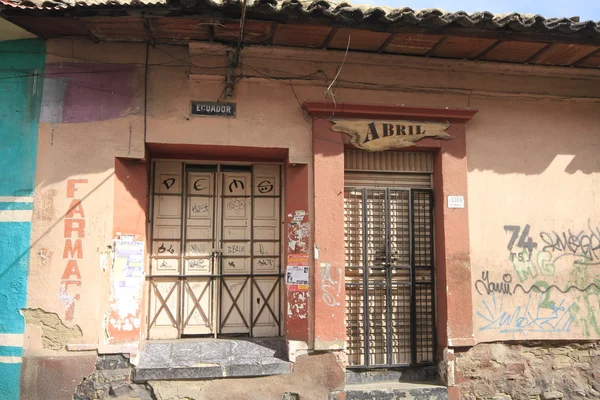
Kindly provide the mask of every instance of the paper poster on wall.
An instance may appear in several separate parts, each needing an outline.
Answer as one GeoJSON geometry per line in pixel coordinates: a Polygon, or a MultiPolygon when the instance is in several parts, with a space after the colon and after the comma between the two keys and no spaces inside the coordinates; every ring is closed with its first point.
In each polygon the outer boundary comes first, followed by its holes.
{"type": "Polygon", "coordinates": [[[113,270],[113,286],[120,288],[119,292],[129,291],[138,292],[141,287],[141,280],[144,264],[144,242],[124,239],[117,239],[115,242],[115,256],[113,270]]]}
{"type": "Polygon", "coordinates": [[[286,284],[288,285],[288,289],[292,291],[301,291],[308,290],[308,276],[309,266],[292,266],[288,265],[286,272],[286,284]]]}
{"type": "Polygon", "coordinates": [[[309,277],[309,259],[307,254],[289,254],[286,272],[286,284],[289,291],[308,291],[309,277]]]}
{"type": "Polygon", "coordinates": [[[114,242],[113,263],[111,273],[111,285],[110,310],[107,316],[107,334],[106,343],[112,343],[121,341],[134,340],[139,334],[142,292],[144,281],[144,261],[145,245],[143,241],[138,241],[132,236],[120,235],[114,242]]]}

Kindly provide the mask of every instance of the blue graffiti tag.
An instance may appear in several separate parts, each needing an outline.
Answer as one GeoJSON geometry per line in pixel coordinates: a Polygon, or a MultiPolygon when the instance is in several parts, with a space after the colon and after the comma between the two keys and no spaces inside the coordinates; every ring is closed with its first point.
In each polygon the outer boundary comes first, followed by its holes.
{"type": "Polygon", "coordinates": [[[509,310],[505,309],[504,300],[504,294],[494,293],[487,299],[481,301],[487,313],[476,312],[476,315],[483,320],[483,325],[478,329],[481,331],[496,331],[502,333],[512,333],[514,338],[516,334],[520,334],[527,339],[527,333],[547,333],[570,332],[575,317],[571,316],[570,310],[575,305],[572,303],[567,307],[563,298],[558,304],[554,302],[548,302],[545,294],[536,292],[528,294],[525,304],[517,307],[513,310],[509,310]],[[489,298],[491,298],[491,304],[489,304],[489,298]]]}

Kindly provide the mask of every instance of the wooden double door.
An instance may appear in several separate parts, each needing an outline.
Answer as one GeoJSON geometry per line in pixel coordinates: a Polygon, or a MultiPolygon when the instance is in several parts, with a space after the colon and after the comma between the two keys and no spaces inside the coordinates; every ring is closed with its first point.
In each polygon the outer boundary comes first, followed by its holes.
{"type": "Polygon", "coordinates": [[[281,166],[274,164],[249,165],[209,164],[194,164],[170,161],[155,161],[153,166],[151,266],[148,277],[149,297],[148,326],[150,339],[202,336],[233,335],[260,337],[281,335],[281,166]]]}

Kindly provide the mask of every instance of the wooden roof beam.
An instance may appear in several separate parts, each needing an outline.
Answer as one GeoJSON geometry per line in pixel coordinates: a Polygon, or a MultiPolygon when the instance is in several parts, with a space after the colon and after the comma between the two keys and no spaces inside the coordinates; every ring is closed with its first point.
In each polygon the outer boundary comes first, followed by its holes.
{"type": "Polygon", "coordinates": [[[426,52],[423,56],[428,58],[429,57],[430,57],[437,48],[446,40],[448,36],[444,36],[426,52]]]}
{"type": "Polygon", "coordinates": [[[524,64],[528,64],[533,60],[546,51],[551,47],[553,43],[547,43],[546,46],[543,47],[539,50],[533,54],[526,60],[522,63],[524,64]]]}
{"type": "Polygon", "coordinates": [[[490,53],[493,50],[499,45],[504,42],[502,41],[504,40],[497,40],[497,41],[493,43],[485,49],[473,59],[477,61],[478,61],[483,57],[490,53]]]}
{"type": "Polygon", "coordinates": [[[394,40],[396,36],[395,32],[394,34],[390,34],[379,47],[376,51],[377,53],[381,53],[384,52],[385,48],[390,44],[390,42],[394,40]]]}
{"type": "Polygon", "coordinates": [[[324,49],[327,49],[330,43],[334,37],[337,33],[338,32],[338,28],[337,27],[333,27],[330,32],[327,36],[323,43],[321,47],[324,49]]]}
{"type": "Polygon", "coordinates": [[[590,58],[591,58],[600,54],[600,48],[598,48],[598,49],[584,56],[578,60],[570,64],[569,66],[574,67],[581,65],[584,62],[590,58]]]}

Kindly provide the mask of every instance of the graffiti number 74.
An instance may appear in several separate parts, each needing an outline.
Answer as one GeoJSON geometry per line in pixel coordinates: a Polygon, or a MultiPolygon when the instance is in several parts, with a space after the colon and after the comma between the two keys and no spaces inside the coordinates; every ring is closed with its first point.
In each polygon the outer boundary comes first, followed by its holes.
{"type": "MultiPolygon", "coordinates": [[[[538,244],[529,237],[530,225],[526,225],[523,229],[517,244],[518,248],[527,249],[530,255],[532,254],[534,248],[537,248],[538,244]]],[[[521,231],[521,227],[512,225],[505,225],[503,229],[507,232],[512,232],[511,238],[509,240],[507,247],[509,251],[512,251],[515,242],[519,236],[519,232],[521,231]]]]}

